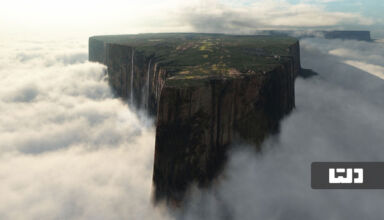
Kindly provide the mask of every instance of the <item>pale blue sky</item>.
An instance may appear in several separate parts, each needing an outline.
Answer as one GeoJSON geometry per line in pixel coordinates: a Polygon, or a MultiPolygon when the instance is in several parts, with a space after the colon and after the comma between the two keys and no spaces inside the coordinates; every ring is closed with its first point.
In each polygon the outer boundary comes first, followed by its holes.
{"type": "Polygon", "coordinates": [[[383,32],[384,16],[384,0],[187,0],[143,0],[139,1],[133,0],[85,0],[81,1],[75,0],[60,1],[50,0],[4,0],[0,9],[0,28],[9,32],[19,32],[23,34],[30,31],[39,33],[50,31],[62,35],[62,33],[95,33],[99,34],[157,32],[179,32],[194,31],[201,26],[220,24],[227,27],[236,24],[243,24],[250,30],[267,28],[271,29],[284,27],[296,29],[301,27],[318,29],[320,28],[369,29],[383,32]]]}
{"type": "MultiPolygon", "coordinates": [[[[293,4],[298,4],[302,3],[307,4],[320,5],[324,7],[327,11],[334,12],[342,12],[355,13],[359,13],[367,17],[375,19],[380,19],[384,20],[384,0],[284,0],[287,2],[293,4]]],[[[234,4],[238,4],[249,5],[260,0],[245,0],[241,1],[237,0],[238,1],[232,0],[221,0],[224,2],[234,4]]]]}
{"type": "Polygon", "coordinates": [[[384,19],[383,10],[384,12],[384,1],[382,0],[347,0],[349,1],[331,2],[326,4],[327,9],[331,11],[338,11],[351,12],[362,13],[363,16],[374,18],[384,19]]]}
{"type": "Polygon", "coordinates": [[[375,19],[384,19],[384,0],[286,0],[289,2],[295,4],[301,3],[305,3],[323,5],[327,11],[335,12],[336,11],[341,12],[356,13],[360,13],[365,16],[375,19]]]}
{"type": "Polygon", "coordinates": [[[262,2],[264,3],[273,2],[289,3],[293,6],[303,4],[312,6],[316,8],[321,9],[325,16],[327,12],[332,13],[338,13],[340,12],[348,14],[353,14],[372,21],[371,25],[363,25],[360,23],[355,23],[351,22],[347,23],[339,23],[346,29],[363,29],[372,30],[374,34],[380,35],[380,37],[384,37],[384,0],[219,0],[220,2],[236,6],[250,6],[262,2]]]}

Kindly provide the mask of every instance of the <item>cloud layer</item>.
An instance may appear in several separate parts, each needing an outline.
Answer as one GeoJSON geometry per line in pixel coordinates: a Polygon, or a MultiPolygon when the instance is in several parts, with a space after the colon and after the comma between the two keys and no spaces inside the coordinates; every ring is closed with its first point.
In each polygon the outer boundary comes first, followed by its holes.
{"type": "Polygon", "coordinates": [[[374,21],[355,13],[333,12],[329,12],[321,5],[308,3],[292,4],[286,1],[265,0],[267,1],[259,1],[243,6],[234,6],[230,4],[225,4],[218,1],[208,1],[208,3],[190,6],[183,10],[182,12],[186,22],[191,24],[194,30],[206,32],[247,33],[254,33],[255,30],[268,28],[272,29],[287,28],[324,27],[328,28],[332,26],[338,26],[351,24],[358,25],[372,25],[374,21]]]}
{"type": "Polygon", "coordinates": [[[86,45],[75,42],[34,42],[16,41],[2,46],[0,60],[0,138],[0,219],[161,219],[168,214],[153,210],[150,200],[151,193],[154,138],[154,130],[127,108],[125,104],[113,97],[104,75],[105,68],[101,65],[87,62],[86,45]]]}
{"type": "Polygon", "coordinates": [[[77,41],[15,41],[0,45],[0,144],[0,219],[205,219],[377,219],[383,217],[384,213],[380,204],[384,195],[382,191],[347,190],[343,191],[311,190],[310,185],[310,163],[314,161],[383,161],[384,105],[384,81],[375,75],[370,66],[384,68],[381,62],[384,52],[382,44],[348,41],[317,39],[305,39],[301,41],[303,66],[319,72],[320,76],[308,80],[296,79],[296,110],[283,121],[280,134],[265,141],[262,154],[257,154],[245,146],[239,146],[230,155],[230,159],[218,185],[214,189],[194,190],[182,211],[172,213],[160,207],[153,207],[150,200],[155,133],[149,123],[129,110],[127,106],[112,96],[104,75],[105,68],[101,65],[87,62],[86,45],[77,41]]]}
{"type": "Polygon", "coordinates": [[[217,188],[205,193],[197,192],[193,195],[187,211],[189,219],[198,219],[202,216],[207,219],[222,219],[223,213],[231,219],[370,219],[383,218],[384,212],[381,207],[381,202],[384,192],[377,190],[311,190],[310,185],[310,166],[313,161],[383,161],[384,150],[382,146],[384,142],[384,103],[382,97],[384,93],[384,80],[363,71],[362,64],[371,66],[384,51],[381,45],[361,42],[317,39],[306,39],[301,42],[302,50],[302,63],[305,68],[312,68],[321,75],[308,80],[296,79],[296,103],[297,107],[293,113],[283,121],[280,134],[265,141],[262,154],[257,154],[246,147],[240,148],[231,153],[231,158],[223,176],[224,181],[217,188]],[[344,62],[350,59],[354,59],[359,68],[344,62]],[[352,53],[342,55],[334,51],[350,50],[352,53]],[[365,56],[369,52],[371,56],[365,56]]]}
{"type": "MultiPolygon", "coordinates": [[[[188,31],[211,32],[221,32],[252,33],[257,29],[282,29],[325,28],[329,29],[351,27],[360,29],[380,22],[379,18],[374,18],[355,12],[346,12],[328,9],[323,1],[301,1],[297,3],[287,0],[266,0],[244,1],[216,0],[193,0],[187,1],[171,0],[157,1],[153,0],[135,1],[112,0],[108,1],[81,2],[73,0],[69,0],[64,3],[53,3],[47,0],[41,0],[32,3],[26,0],[16,1],[6,0],[0,11],[0,27],[9,31],[24,34],[28,32],[35,32],[35,34],[47,33],[54,34],[58,36],[87,33],[87,35],[104,34],[117,34],[151,32],[184,32],[188,31]],[[67,11],[72,11],[69,17],[67,11]],[[18,7],[22,4],[26,7],[18,7]]],[[[348,8],[352,3],[344,2],[341,7],[348,8]]],[[[382,30],[377,26],[375,29],[382,30]]]]}

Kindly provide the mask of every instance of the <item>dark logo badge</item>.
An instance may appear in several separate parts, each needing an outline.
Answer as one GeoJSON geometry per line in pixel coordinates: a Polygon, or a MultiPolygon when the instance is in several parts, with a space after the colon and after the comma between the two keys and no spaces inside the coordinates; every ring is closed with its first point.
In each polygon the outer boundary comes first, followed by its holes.
{"type": "Polygon", "coordinates": [[[315,162],[311,166],[311,185],[313,189],[384,189],[384,162],[315,162]]]}

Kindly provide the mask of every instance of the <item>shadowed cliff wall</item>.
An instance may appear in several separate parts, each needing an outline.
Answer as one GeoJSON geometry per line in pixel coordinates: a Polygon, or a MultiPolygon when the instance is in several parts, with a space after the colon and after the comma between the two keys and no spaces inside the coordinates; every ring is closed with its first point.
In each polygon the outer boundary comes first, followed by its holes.
{"type": "Polygon", "coordinates": [[[235,140],[241,140],[253,144],[257,149],[267,136],[277,132],[279,127],[279,121],[294,108],[294,81],[300,70],[300,50],[298,41],[287,48],[290,56],[278,57],[281,63],[272,70],[261,74],[242,75],[230,77],[214,77],[201,83],[184,86],[177,86],[167,83],[168,72],[157,59],[154,55],[145,54],[129,46],[117,44],[105,43],[96,39],[90,38],[89,43],[89,60],[104,63],[108,68],[109,83],[117,95],[130,103],[137,108],[144,108],[152,115],[156,116],[156,139],[153,181],[154,181],[154,197],[156,201],[164,199],[169,202],[181,202],[190,184],[195,183],[201,186],[209,186],[214,178],[219,174],[226,160],[226,153],[231,143],[235,140]]]}

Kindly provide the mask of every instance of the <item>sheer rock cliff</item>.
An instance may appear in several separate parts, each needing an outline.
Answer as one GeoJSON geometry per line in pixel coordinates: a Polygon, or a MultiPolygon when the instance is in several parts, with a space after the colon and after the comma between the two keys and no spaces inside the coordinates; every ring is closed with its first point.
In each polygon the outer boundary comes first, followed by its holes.
{"type": "Polygon", "coordinates": [[[229,146],[236,140],[250,143],[258,150],[264,138],[278,131],[280,120],[293,109],[295,104],[294,89],[294,81],[300,70],[300,50],[298,41],[294,38],[277,36],[241,36],[214,34],[142,34],[138,35],[97,36],[89,38],[89,60],[105,64],[108,68],[108,78],[111,86],[116,94],[136,108],[145,109],[151,115],[156,117],[156,132],[155,155],[153,176],[155,201],[164,200],[171,202],[178,202],[182,200],[190,185],[194,183],[200,186],[209,186],[221,170],[226,160],[226,156],[229,146]]]}

